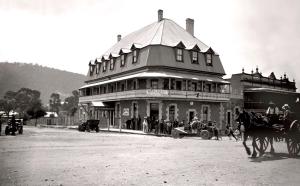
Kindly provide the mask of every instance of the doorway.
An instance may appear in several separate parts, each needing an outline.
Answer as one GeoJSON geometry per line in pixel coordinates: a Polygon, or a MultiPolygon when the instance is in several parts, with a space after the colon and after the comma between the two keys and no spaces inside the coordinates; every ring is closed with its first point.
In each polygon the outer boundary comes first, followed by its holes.
{"type": "Polygon", "coordinates": [[[159,103],[150,103],[150,118],[153,120],[158,120],[159,118],[159,103]]]}
{"type": "Polygon", "coordinates": [[[194,111],[190,111],[189,114],[189,122],[193,122],[192,121],[195,115],[195,112],[194,111]]]}

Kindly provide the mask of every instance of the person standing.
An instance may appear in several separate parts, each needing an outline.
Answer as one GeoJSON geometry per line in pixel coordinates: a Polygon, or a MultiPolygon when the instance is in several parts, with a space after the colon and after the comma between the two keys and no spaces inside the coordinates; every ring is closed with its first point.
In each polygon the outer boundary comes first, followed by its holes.
{"type": "Polygon", "coordinates": [[[266,112],[266,114],[269,119],[269,124],[271,124],[271,125],[276,123],[278,122],[279,110],[277,106],[276,108],[275,102],[274,104],[271,100],[269,103],[269,106],[266,112]]]}
{"type": "Polygon", "coordinates": [[[233,139],[234,137],[237,142],[238,140],[234,133],[232,126],[228,124],[227,126],[226,124],[226,129],[228,134],[227,135],[231,141],[231,137],[232,135],[233,139]]]}
{"type": "Polygon", "coordinates": [[[217,141],[218,139],[219,141],[219,132],[217,126],[216,121],[214,121],[212,127],[214,135],[217,141]]]}
{"type": "Polygon", "coordinates": [[[147,117],[144,117],[143,126],[143,132],[147,133],[148,131],[148,124],[147,117]]]}

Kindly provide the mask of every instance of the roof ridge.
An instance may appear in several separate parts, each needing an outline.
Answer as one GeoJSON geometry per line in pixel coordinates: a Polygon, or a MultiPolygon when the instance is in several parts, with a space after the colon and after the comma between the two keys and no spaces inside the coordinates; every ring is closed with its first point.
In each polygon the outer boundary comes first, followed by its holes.
{"type": "Polygon", "coordinates": [[[163,24],[162,28],[163,26],[162,30],[161,39],[160,40],[160,44],[162,44],[162,42],[164,31],[163,33],[165,25],[165,20],[164,20],[163,24]]]}
{"type": "MultiPolygon", "coordinates": [[[[158,32],[162,24],[163,26],[165,21],[163,19],[163,23],[160,24],[157,28],[157,29],[154,34],[149,44],[151,44],[153,40],[158,32]]],[[[163,29],[163,28],[162,27],[162,29],[163,29]]]]}

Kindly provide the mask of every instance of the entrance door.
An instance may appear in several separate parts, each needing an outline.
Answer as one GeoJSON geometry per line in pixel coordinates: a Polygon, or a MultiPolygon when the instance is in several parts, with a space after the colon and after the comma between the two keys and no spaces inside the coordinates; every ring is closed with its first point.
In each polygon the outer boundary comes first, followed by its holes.
{"type": "Polygon", "coordinates": [[[159,103],[150,103],[150,118],[154,120],[158,120],[159,118],[159,103]]]}
{"type": "Polygon", "coordinates": [[[194,111],[190,111],[189,114],[189,122],[191,122],[193,120],[194,116],[194,111]]]}
{"type": "Polygon", "coordinates": [[[109,111],[109,122],[110,126],[114,126],[114,116],[115,112],[113,111],[109,111]]]}

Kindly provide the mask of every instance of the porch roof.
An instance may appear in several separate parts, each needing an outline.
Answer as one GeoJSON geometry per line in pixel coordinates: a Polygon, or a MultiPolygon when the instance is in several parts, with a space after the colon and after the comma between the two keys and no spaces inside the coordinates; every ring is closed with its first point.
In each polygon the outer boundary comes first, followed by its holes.
{"type": "Polygon", "coordinates": [[[157,77],[174,78],[185,79],[196,80],[196,81],[200,80],[204,81],[215,82],[225,84],[230,84],[230,82],[226,81],[223,79],[219,77],[203,76],[187,74],[176,73],[166,72],[142,72],[140,73],[134,74],[126,76],[113,79],[99,82],[95,83],[88,84],[81,87],[80,89],[90,87],[96,86],[109,83],[125,80],[134,78],[151,77],[157,77]]]}

